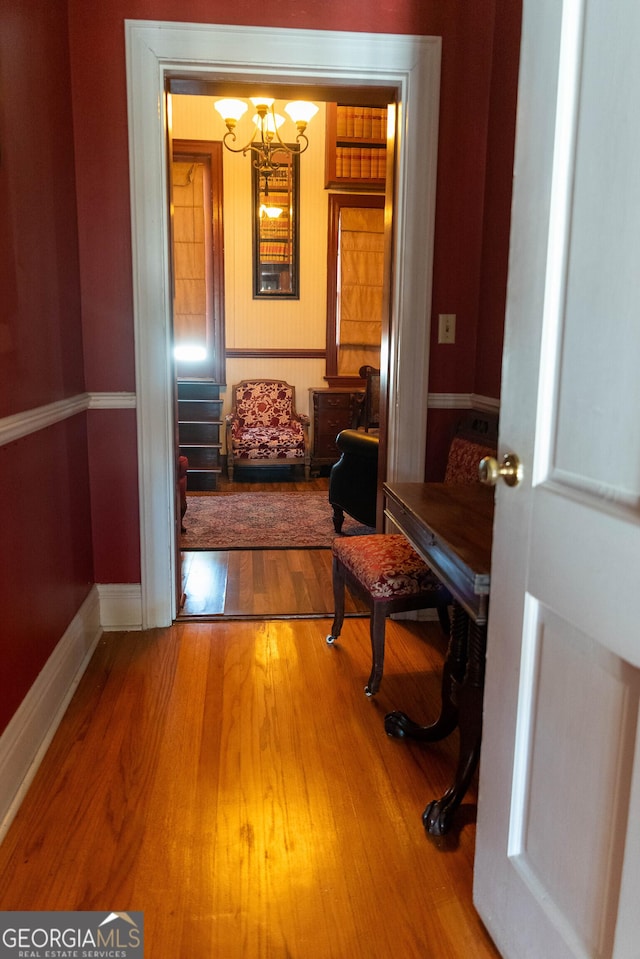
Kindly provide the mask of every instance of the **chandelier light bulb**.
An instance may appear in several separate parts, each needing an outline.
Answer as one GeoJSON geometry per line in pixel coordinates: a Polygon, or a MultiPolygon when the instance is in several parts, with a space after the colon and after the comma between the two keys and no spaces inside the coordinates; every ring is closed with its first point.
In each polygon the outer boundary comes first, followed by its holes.
{"type": "Polygon", "coordinates": [[[283,141],[278,130],[285,121],[285,117],[275,113],[274,99],[262,96],[249,98],[257,113],[251,118],[254,125],[254,133],[244,146],[236,146],[236,125],[248,108],[246,102],[234,99],[220,99],[214,103],[215,109],[222,117],[227,127],[227,132],[222,139],[226,149],[234,153],[250,154],[254,168],[265,178],[265,186],[268,186],[268,177],[283,166],[283,160],[276,155],[284,153],[300,155],[307,149],[309,142],[305,132],[308,122],[318,111],[316,104],[305,101],[292,101],[284,108],[297,127],[296,143],[292,145],[283,141]]]}
{"type": "Polygon", "coordinates": [[[250,99],[254,106],[258,111],[263,110],[271,108],[274,103],[275,102],[273,98],[261,97],[252,97],[250,99]]]}
{"type": "Polygon", "coordinates": [[[245,102],[235,99],[222,99],[214,102],[214,107],[223,119],[229,129],[233,129],[239,120],[247,110],[248,106],[245,102]]]}
{"type": "Polygon", "coordinates": [[[307,101],[292,101],[285,106],[285,111],[300,130],[304,130],[310,121],[319,109],[315,103],[307,101]]]}
{"type": "Polygon", "coordinates": [[[278,114],[268,113],[264,116],[256,114],[252,119],[253,122],[258,129],[264,131],[264,133],[272,137],[277,129],[285,122],[285,118],[278,114]]]}

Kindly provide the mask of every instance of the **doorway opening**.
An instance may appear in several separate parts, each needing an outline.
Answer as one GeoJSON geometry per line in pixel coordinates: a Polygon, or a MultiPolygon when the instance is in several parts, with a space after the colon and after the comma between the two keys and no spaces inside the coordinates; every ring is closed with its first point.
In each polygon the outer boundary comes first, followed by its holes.
{"type": "MultiPolygon", "coordinates": [[[[208,329],[228,318],[230,327],[217,340],[230,346],[231,357],[220,356],[217,380],[208,381],[202,363],[177,360],[177,417],[179,452],[188,462],[186,511],[178,548],[181,571],[179,618],[253,614],[326,616],[332,612],[328,555],[297,556],[294,545],[308,529],[308,542],[301,549],[313,548],[320,529],[326,525],[323,549],[328,551],[335,532],[327,496],[329,467],[341,456],[334,442],[340,429],[355,427],[364,407],[365,385],[360,370],[364,363],[380,368],[381,340],[390,323],[381,316],[390,303],[391,241],[385,242],[385,231],[393,231],[393,135],[388,135],[387,116],[396,117],[386,100],[394,91],[367,93],[363,107],[342,105],[359,100],[359,90],[322,91],[338,100],[318,103],[319,114],[309,127],[310,148],[302,158],[302,192],[298,167],[295,202],[291,211],[303,255],[297,301],[283,306],[270,301],[274,296],[249,296],[257,252],[249,244],[251,222],[255,228],[255,174],[247,157],[230,154],[222,148],[223,126],[214,108],[216,84],[189,85],[189,93],[182,93],[184,80],[172,77],[169,88],[172,139],[170,143],[174,325],[175,348],[199,348],[204,357],[210,355],[208,329]],[[252,350],[252,375],[287,380],[295,387],[297,411],[309,417],[314,466],[311,483],[302,481],[302,468],[244,469],[239,459],[233,483],[225,473],[225,418],[230,412],[231,385],[247,376],[247,356],[235,355],[235,347],[246,350],[255,333],[255,322],[270,336],[252,350]],[[316,394],[336,393],[346,385],[351,406],[338,426],[313,408],[316,394]],[[365,153],[360,146],[341,147],[343,143],[377,143],[367,151],[378,156],[373,176],[371,158],[364,169],[342,162],[339,172],[331,162],[337,153],[365,153]],[[265,549],[265,539],[275,549],[295,550],[289,557],[279,554],[263,565],[255,553],[241,562],[228,551],[265,549]],[[276,566],[285,580],[298,580],[298,590],[281,591],[276,583],[261,587],[276,566]],[[338,136],[335,126],[336,110],[352,127],[338,136]],[[221,235],[212,241],[211,223],[223,224],[221,235]],[[255,523],[254,538],[247,539],[248,513],[255,523]],[[217,165],[208,161],[215,146],[217,165]],[[216,299],[218,310],[212,318],[211,303],[216,299]],[[229,254],[226,276],[222,259],[229,254]],[[385,219],[385,189],[389,212],[385,219]],[[313,333],[313,349],[306,348],[313,333]]],[[[273,87],[276,111],[283,113],[278,87],[273,87]]],[[[251,130],[238,130],[238,142],[244,142],[251,130]]]]}
{"type": "Polygon", "coordinates": [[[167,115],[162,106],[167,79],[178,75],[237,83],[239,78],[261,81],[276,77],[279,83],[305,87],[308,98],[314,98],[314,84],[326,88],[358,85],[364,90],[384,86],[395,90],[400,109],[394,201],[396,218],[393,257],[394,285],[390,307],[394,329],[388,346],[389,402],[387,473],[390,479],[419,480],[424,476],[429,328],[435,197],[441,38],[294,30],[277,30],[248,27],[125,21],[131,176],[132,230],[140,506],[141,581],[141,625],[145,628],[170,624],[176,616],[175,578],[176,494],[175,469],[171,455],[175,442],[173,424],[173,365],[171,361],[171,295],[166,252],[169,244],[166,212],[167,115]],[[260,48],[262,61],[257,67],[249,53],[260,48]]]}

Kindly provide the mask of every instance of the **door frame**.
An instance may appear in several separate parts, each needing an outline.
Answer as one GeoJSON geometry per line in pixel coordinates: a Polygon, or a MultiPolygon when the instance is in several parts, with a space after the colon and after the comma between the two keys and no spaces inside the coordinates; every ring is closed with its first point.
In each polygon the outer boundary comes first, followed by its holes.
{"type": "Polygon", "coordinates": [[[434,225],[435,217],[441,38],[436,37],[263,28],[205,24],[125,20],[130,172],[141,567],[142,628],[169,625],[176,616],[175,577],[175,443],[173,417],[174,368],[171,352],[171,285],[169,263],[169,214],[167,202],[167,118],[165,90],[168,79],[175,75],[230,80],[236,77],[304,84],[319,83],[334,86],[390,87],[397,91],[396,164],[393,192],[393,242],[391,308],[391,334],[388,345],[389,399],[387,477],[392,481],[421,481],[424,477],[434,225]]]}

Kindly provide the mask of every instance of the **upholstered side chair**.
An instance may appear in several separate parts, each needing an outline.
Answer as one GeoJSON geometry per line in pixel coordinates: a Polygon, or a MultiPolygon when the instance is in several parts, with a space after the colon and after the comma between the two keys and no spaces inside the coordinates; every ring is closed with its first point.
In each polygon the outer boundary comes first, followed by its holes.
{"type": "Polygon", "coordinates": [[[234,470],[237,466],[246,467],[303,466],[306,481],[310,479],[309,417],[295,410],[295,387],[283,380],[244,380],[232,387],[233,409],[226,417],[227,468],[229,480],[233,482],[234,470]]]}

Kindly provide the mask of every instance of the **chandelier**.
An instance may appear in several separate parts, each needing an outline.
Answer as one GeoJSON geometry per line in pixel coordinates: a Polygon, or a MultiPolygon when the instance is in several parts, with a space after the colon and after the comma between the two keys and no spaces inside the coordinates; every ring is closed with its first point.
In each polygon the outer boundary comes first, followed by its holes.
{"type": "Polygon", "coordinates": [[[307,125],[319,109],[315,104],[307,101],[295,101],[288,103],[284,109],[296,126],[297,133],[295,146],[290,146],[281,139],[278,129],[286,119],[275,111],[273,98],[256,97],[250,99],[257,113],[253,117],[254,128],[252,137],[244,146],[236,147],[236,125],[248,108],[247,103],[241,100],[231,99],[222,99],[215,102],[214,107],[224,121],[228,131],[223,138],[223,144],[231,152],[251,155],[253,166],[264,179],[265,188],[264,193],[268,195],[269,177],[281,168],[288,165],[288,161],[276,159],[277,154],[285,153],[300,155],[307,149],[309,142],[305,132],[307,125]]]}

